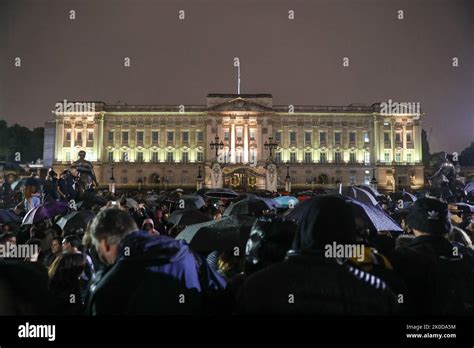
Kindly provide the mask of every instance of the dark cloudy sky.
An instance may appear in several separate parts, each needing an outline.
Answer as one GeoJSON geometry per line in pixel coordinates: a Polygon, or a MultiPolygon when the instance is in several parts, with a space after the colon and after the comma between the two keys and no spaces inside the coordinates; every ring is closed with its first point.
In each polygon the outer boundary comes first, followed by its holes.
{"type": "Polygon", "coordinates": [[[460,151],[474,141],[474,0],[258,0],[183,0],[179,1],[139,0],[0,0],[0,118],[31,127],[41,125],[52,116],[51,111],[57,100],[100,100],[109,103],[125,102],[131,104],[204,104],[207,93],[236,93],[236,73],[232,59],[239,56],[242,66],[242,93],[272,93],[276,104],[317,105],[345,105],[356,102],[369,104],[390,99],[400,101],[420,102],[427,115],[422,125],[431,135],[431,151],[460,151]],[[123,57],[131,57],[131,68],[123,68],[123,57]],[[342,68],[342,57],[350,57],[350,67],[342,68]],[[14,57],[21,57],[22,67],[14,67],[14,57]],[[459,68],[452,68],[452,57],[459,58],[459,68]],[[288,20],[288,10],[295,10],[295,20],[288,20]],[[404,20],[397,20],[397,10],[404,10],[404,20]],[[76,20],[69,20],[70,9],[76,10],[76,20]],[[179,9],[185,10],[185,20],[178,20],[179,9]]]}

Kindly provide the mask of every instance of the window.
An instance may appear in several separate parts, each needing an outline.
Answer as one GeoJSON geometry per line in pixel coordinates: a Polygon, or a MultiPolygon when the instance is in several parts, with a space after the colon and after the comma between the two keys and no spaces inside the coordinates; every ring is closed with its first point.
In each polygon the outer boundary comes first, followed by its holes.
{"type": "Polygon", "coordinates": [[[356,153],[354,152],[350,152],[349,157],[349,162],[352,163],[356,163],[356,153]]]}
{"type": "Polygon", "coordinates": [[[402,162],[401,161],[401,155],[400,153],[396,153],[395,157],[395,161],[398,163],[402,162]]]}
{"type": "Polygon", "coordinates": [[[240,142],[242,141],[242,132],[243,134],[242,128],[237,128],[236,132],[237,134],[237,141],[240,142]]]}
{"type": "Polygon", "coordinates": [[[355,185],[356,183],[356,176],[354,175],[350,175],[349,179],[350,183],[350,185],[355,185]]]}
{"type": "Polygon", "coordinates": [[[251,128],[249,132],[250,141],[255,141],[255,136],[256,132],[255,129],[251,128]]]}
{"type": "Polygon", "coordinates": [[[370,152],[366,151],[364,153],[364,163],[366,164],[370,164],[370,152]]]}
{"type": "Polygon", "coordinates": [[[71,155],[69,151],[65,152],[65,160],[68,162],[72,161],[71,160],[71,155]]]}
{"type": "Polygon", "coordinates": [[[312,162],[312,156],[311,152],[305,152],[305,163],[307,163],[307,164],[312,162]]]}
{"type": "Polygon", "coordinates": [[[326,153],[325,152],[321,152],[320,155],[320,163],[326,163],[327,159],[326,157],[326,153]]]}
{"type": "Polygon", "coordinates": [[[365,132],[363,133],[364,139],[364,143],[369,143],[370,141],[370,139],[369,132],[365,132]]]}
{"type": "Polygon", "coordinates": [[[202,151],[198,151],[197,154],[197,162],[203,162],[204,160],[204,155],[202,151]]]}
{"type": "Polygon", "coordinates": [[[78,142],[82,142],[82,131],[77,131],[76,134],[76,141],[78,142]]]}
{"type": "Polygon", "coordinates": [[[364,184],[366,185],[370,185],[371,181],[371,176],[366,174],[364,177],[364,184]]]}
{"type": "Polygon", "coordinates": [[[142,163],[143,161],[143,152],[138,152],[137,155],[137,162],[142,163]]]}
{"type": "Polygon", "coordinates": [[[291,152],[290,155],[290,163],[296,163],[296,154],[295,152],[291,152]]]}
{"type": "Polygon", "coordinates": [[[182,142],[184,143],[188,143],[189,139],[189,132],[187,131],[183,131],[182,134],[182,142]]]}
{"type": "Polygon", "coordinates": [[[198,142],[202,142],[204,140],[204,136],[203,131],[197,131],[197,140],[198,142]]]}
{"type": "Polygon", "coordinates": [[[275,131],[275,142],[280,143],[281,141],[281,131],[277,131],[276,133],[275,131]]]}
{"type": "Polygon", "coordinates": [[[167,134],[167,142],[174,142],[174,132],[172,131],[168,131],[167,134]]]}
{"type": "Polygon", "coordinates": [[[71,133],[70,131],[66,131],[66,138],[65,136],[66,140],[66,141],[70,142],[71,140],[71,133]]]}
{"type": "Polygon", "coordinates": [[[224,141],[229,141],[229,130],[227,129],[225,130],[224,131],[224,141]]]}
{"type": "Polygon", "coordinates": [[[311,132],[305,132],[305,144],[309,145],[310,143],[311,145],[311,132]]]}
{"type": "Polygon", "coordinates": [[[88,139],[86,140],[91,141],[95,140],[94,139],[94,135],[93,131],[88,131],[88,139]]]}
{"type": "Polygon", "coordinates": [[[406,135],[406,141],[408,142],[412,142],[412,134],[411,132],[407,132],[406,135]]]}
{"type": "Polygon", "coordinates": [[[255,149],[251,149],[250,152],[250,163],[255,163],[256,161],[256,153],[255,149]]]}
{"type": "Polygon", "coordinates": [[[391,136],[390,138],[390,132],[384,132],[384,142],[386,143],[390,143],[391,139],[390,141],[391,136]]]}
{"type": "Polygon", "coordinates": [[[122,142],[123,144],[127,144],[129,140],[129,132],[127,131],[123,131],[122,134],[122,142]]]}
{"type": "Polygon", "coordinates": [[[407,153],[407,154],[406,158],[407,156],[407,161],[408,163],[412,163],[412,154],[411,153],[407,153]]]}
{"type": "Polygon", "coordinates": [[[341,132],[336,132],[335,131],[334,136],[335,143],[340,143],[341,141],[341,132]]]}
{"type": "Polygon", "coordinates": [[[384,156],[384,161],[385,163],[389,163],[390,161],[390,155],[389,153],[385,153],[384,156]]]}
{"type": "Polygon", "coordinates": [[[275,162],[280,163],[281,163],[281,152],[277,152],[275,155],[275,162]]]}
{"type": "Polygon", "coordinates": [[[114,142],[114,131],[109,131],[108,134],[108,143],[110,143],[110,144],[114,142]]]}
{"type": "Polygon", "coordinates": [[[236,163],[242,163],[242,152],[240,151],[239,150],[236,154],[236,163]]]}
{"type": "Polygon", "coordinates": [[[159,142],[159,132],[157,131],[152,131],[151,136],[152,134],[152,144],[157,145],[159,142]]]}
{"type": "Polygon", "coordinates": [[[290,131],[289,134],[289,139],[290,143],[292,143],[296,142],[296,132],[294,131],[290,131]]]}
{"type": "Polygon", "coordinates": [[[397,143],[401,142],[401,134],[400,132],[396,132],[395,135],[395,140],[397,143]]]}
{"type": "Polygon", "coordinates": [[[153,153],[152,151],[152,162],[156,163],[157,161],[158,163],[158,152],[154,151],[153,153]]]}
{"type": "Polygon", "coordinates": [[[167,152],[167,162],[171,163],[171,161],[172,163],[174,159],[173,152],[167,152]]]}
{"type": "Polygon", "coordinates": [[[137,131],[136,135],[137,137],[137,144],[143,144],[144,134],[144,132],[142,131],[137,131]]]}
{"type": "Polygon", "coordinates": [[[321,143],[325,143],[326,141],[326,132],[320,132],[320,141],[321,143]]]}
{"type": "Polygon", "coordinates": [[[113,151],[109,151],[111,152],[108,152],[107,156],[108,162],[114,162],[114,155],[113,151]]]}
{"type": "Polygon", "coordinates": [[[355,144],[356,140],[356,133],[354,132],[350,132],[349,135],[349,141],[351,144],[355,144]]]}
{"type": "Polygon", "coordinates": [[[340,164],[342,161],[342,159],[341,152],[335,152],[335,162],[336,164],[340,164]]]}
{"type": "Polygon", "coordinates": [[[183,152],[182,155],[182,162],[184,163],[188,163],[189,159],[189,156],[188,152],[183,152]]]}
{"type": "Polygon", "coordinates": [[[122,161],[124,162],[128,162],[128,152],[122,152],[122,161]]]}

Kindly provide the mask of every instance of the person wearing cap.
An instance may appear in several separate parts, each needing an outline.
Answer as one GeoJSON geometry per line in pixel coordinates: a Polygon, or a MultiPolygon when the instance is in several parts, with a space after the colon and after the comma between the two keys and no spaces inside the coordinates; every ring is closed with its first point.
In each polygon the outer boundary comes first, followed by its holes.
{"type": "Polygon", "coordinates": [[[425,197],[417,200],[412,207],[406,221],[409,227],[413,230],[414,238],[408,242],[402,247],[395,250],[389,257],[395,271],[406,283],[407,289],[406,294],[399,294],[399,300],[408,314],[423,315],[436,315],[465,314],[469,311],[469,307],[474,305],[473,271],[469,255],[463,253],[448,240],[448,236],[452,229],[448,207],[446,203],[434,198],[425,197]]]}

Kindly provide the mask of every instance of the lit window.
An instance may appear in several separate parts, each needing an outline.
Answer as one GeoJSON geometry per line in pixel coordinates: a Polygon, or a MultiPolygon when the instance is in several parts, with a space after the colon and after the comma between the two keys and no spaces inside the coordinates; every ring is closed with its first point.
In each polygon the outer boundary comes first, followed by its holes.
{"type": "Polygon", "coordinates": [[[290,154],[290,163],[296,163],[296,153],[292,152],[290,154]]]}
{"type": "Polygon", "coordinates": [[[173,162],[174,159],[173,152],[167,152],[167,162],[173,162]]]}
{"type": "Polygon", "coordinates": [[[370,141],[370,139],[369,132],[364,132],[364,143],[369,143],[370,141]]]}
{"type": "Polygon", "coordinates": [[[108,158],[107,156],[108,162],[114,162],[114,155],[113,151],[109,151],[111,152],[108,152],[108,158]]]}
{"type": "Polygon", "coordinates": [[[141,162],[139,163],[143,162],[143,152],[138,152],[137,155],[137,162],[141,162]]]}
{"type": "Polygon", "coordinates": [[[255,129],[250,129],[249,133],[250,139],[251,141],[255,141],[255,136],[256,132],[255,134],[255,129]]]}
{"type": "Polygon", "coordinates": [[[311,152],[306,152],[305,155],[305,163],[311,163],[312,161],[312,156],[311,152]]]}
{"type": "Polygon", "coordinates": [[[401,133],[399,132],[398,131],[395,135],[395,141],[398,142],[396,143],[401,142],[401,133]]]}
{"type": "Polygon", "coordinates": [[[242,128],[237,128],[237,141],[240,142],[242,141],[242,128]]]}
{"type": "Polygon", "coordinates": [[[325,152],[321,152],[320,155],[320,163],[326,163],[327,159],[326,154],[325,152]]]}
{"type": "Polygon", "coordinates": [[[370,164],[370,152],[366,151],[364,154],[364,163],[366,164],[370,164]]]}
{"type": "Polygon", "coordinates": [[[152,151],[152,162],[156,163],[157,161],[158,163],[158,152],[154,151],[153,153],[152,151]]]}
{"type": "Polygon", "coordinates": [[[336,164],[340,164],[342,161],[342,159],[341,152],[335,152],[335,162],[336,164]]]}
{"type": "Polygon", "coordinates": [[[390,155],[389,153],[385,153],[384,156],[384,161],[385,163],[389,163],[390,161],[390,155]]]}
{"type": "Polygon", "coordinates": [[[395,161],[398,163],[402,162],[401,161],[401,155],[400,153],[396,153],[395,157],[395,161]]]}
{"type": "Polygon", "coordinates": [[[197,162],[203,162],[204,160],[204,155],[202,151],[198,151],[197,154],[197,162]]]}
{"type": "Polygon", "coordinates": [[[275,131],[275,142],[279,143],[280,141],[281,143],[281,131],[277,131],[276,133],[275,131]]]}
{"type": "Polygon", "coordinates": [[[114,141],[114,131],[109,131],[108,134],[108,143],[113,143],[114,141]]]}
{"type": "Polygon", "coordinates": [[[88,131],[88,141],[93,141],[94,139],[94,135],[93,137],[94,133],[92,131],[88,131]]]}
{"type": "Polygon", "coordinates": [[[412,142],[412,134],[411,132],[407,132],[406,135],[406,141],[408,142],[412,142]]]}
{"type": "Polygon", "coordinates": [[[183,152],[182,155],[182,161],[183,163],[187,163],[188,161],[189,155],[188,157],[188,152],[183,152]]]}
{"type": "Polygon", "coordinates": [[[355,152],[350,152],[349,157],[350,155],[349,160],[350,163],[355,163],[356,161],[356,156],[355,152]]]}
{"type": "Polygon", "coordinates": [[[229,130],[224,130],[224,141],[229,141],[229,130]]]}
{"type": "Polygon", "coordinates": [[[412,162],[412,154],[411,153],[407,153],[407,162],[410,163],[412,162]]]}
{"type": "Polygon", "coordinates": [[[277,152],[275,155],[275,161],[278,163],[282,162],[281,161],[281,152],[277,152]]]}
{"type": "Polygon", "coordinates": [[[204,139],[204,135],[203,131],[197,131],[197,140],[198,142],[202,142],[204,139]]]}

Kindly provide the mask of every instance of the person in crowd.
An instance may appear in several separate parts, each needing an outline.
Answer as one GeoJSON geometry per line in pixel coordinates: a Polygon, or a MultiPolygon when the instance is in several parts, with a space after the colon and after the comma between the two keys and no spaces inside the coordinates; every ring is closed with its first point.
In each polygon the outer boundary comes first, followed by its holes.
{"type": "Polygon", "coordinates": [[[404,295],[403,304],[407,313],[419,315],[456,315],[471,313],[474,306],[473,270],[467,254],[462,255],[446,237],[452,230],[447,204],[435,198],[424,197],[417,200],[414,204],[410,213],[407,218],[407,223],[413,231],[415,237],[403,247],[396,249],[389,258],[395,270],[407,285],[407,291],[404,295]]]}
{"type": "Polygon", "coordinates": [[[37,190],[37,186],[33,185],[29,186],[25,186],[24,191],[24,203],[25,211],[28,212],[33,209],[37,207],[41,204],[41,195],[37,190]]]}
{"type": "Polygon", "coordinates": [[[17,241],[15,234],[11,232],[6,232],[1,235],[0,236],[0,244],[5,245],[7,245],[7,243],[11,245],[15,245],[17,241]]]}
{"type": "Polygon", "coordinates": [[[65,254],[80,254],[84,259],[84,272],[80,275],[80,279],[86,284],[92,280],[95,276],[95,271],[93,262],[90,256],[86,253],[84,253],[80,250],[81,246],[81,239],[76,235],[67,235],[63,240],[63,250],[65,254]]]}
{"type": "Polygon", "coordinates": [[[309,210],[313,214],[307,214],[298,227],[292,250],[288,252],[284,261],[276,263],[249,276],[242,286],[237,299],[237,314],[302,314],[373,315],[393,314],[397,312],[397,306],[394,294],[381,279],[349,265],[337,258],[327,256],[327,247],[335,244],[346,245],[355,245],[356,239],[355,217],[350,207],[340,196],[321,195],[311,200],[309,210]]]}
{"type": "Polygon", "coordinates": [[[76,199],[77,194],[76,183],[76,178],[78,178],[78,173],[77,168],[72,166],[70,170],[64,170],[61,175],[60,179],[58,181],[58,189],[59,195],[61,200],[68,202],[76,199]]]}
{"type": "Polygon", "coordinates": [[[92,315],[159,314],[201,314],[214,308],[212,299],[214,294],[224,291],[225,283],[222,278],[210,269],[205,260],[192,252],[184,241],[162,236],[152,236],[147,232],[138,230],[137,225],[128,214],[118,209],[105,209],[96,216],[90,226],[93,241],[101,258],[109,267],[103,274],[99,275],[90,287],[87,304],[87,313],[92,315]],[[115,298],[113,302],[109,298],[115,298]]]}
{"type": "Polygon", "coordinates": [[[154,228],[154,224],[153,220],[148,218],[144,220],[142,225],[142,229],[146,231],[151,235],[160,235],[160,233],[154,228]]]}
{"type": "Polygon", "coordinates": [[[60,260],[56,270],[50,282],[49,287],[52,294],[55,300],[56,311],[62,314],[66,314],[77,315],[83,313],[83,295],[82,295],[84,283],[80,281],[81,274],[83,274],[85,269],[85,260],[80,253],[66,253],[60,260]]]}
{"type": "Polygon", "coordinates": [[[49,268],[56,259],[61,256],[62,252],[63,252],[62,247],[62,238],[58,237],[54,237],[51,241],[49,253],[45,256],[44,261],[45,266],[49,268]]]}
{"type": "Polygon", "coordinates": [[[45,202],[57,201],[59,199],[58,182],[58,176],[56,172],[51,168],[50,168],[48,172],[48,174],[46,178],[47,183],[45,186],[44,192],[45,194],[45,199],[44,197],[45,202]]]}

